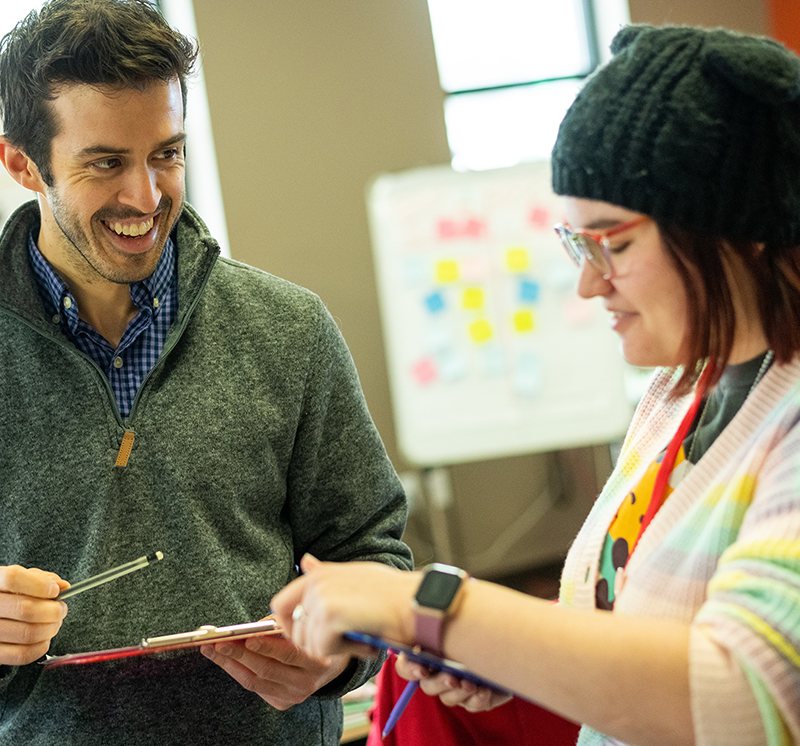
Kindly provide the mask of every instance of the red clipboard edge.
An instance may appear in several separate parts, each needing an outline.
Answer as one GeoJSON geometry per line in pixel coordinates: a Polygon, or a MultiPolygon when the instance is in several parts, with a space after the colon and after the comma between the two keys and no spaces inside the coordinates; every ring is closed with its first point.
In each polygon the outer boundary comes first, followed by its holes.
{"type": "Polygon", "coordinates": [[[251,637],[283,634],[275,619],[267,619],[262,621],[224,627],[216,627],[212,625],[204,625],[190,632],[143,639],[138,645],[126,647],[48,657],[41,663],[45,669],[67,665],[91,663],[137,656],[198,646],[212,642],[223,640],[239,640],[251,637]]]}

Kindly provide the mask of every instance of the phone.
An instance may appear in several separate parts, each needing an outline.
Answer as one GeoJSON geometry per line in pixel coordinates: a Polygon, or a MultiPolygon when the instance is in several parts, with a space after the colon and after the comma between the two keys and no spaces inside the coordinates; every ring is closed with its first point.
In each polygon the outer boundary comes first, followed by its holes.
{"type": "Polygon", "coordinates": [[[432,671],[450,674],[457,678],[470,681],[481,687],[488,688],[498,692],[512,694],[502,687],[471,672],[461,663],[434,655],[425,651],[418,646],[410,646],[363,633],[350,631],[343,635],[348,639],[366,644],[379,649],[405,655],[409,660],[424,666],[432,671]]]}
{"type": "Polygon", "coordinates": [[[204,625],[195,630],[187,632],[147,638],[142,639],[138,645],[134,646],[56,656],[49,656],[42,662],[45,669],[72,664],[81,664],[150,654],[166,651],[199,646],[211,642],[222,640],[239,640],[257,636],[282,634],[282,630],[273,618],[259,621],[222,627],[216,627],[212,625],[204,625]]]}

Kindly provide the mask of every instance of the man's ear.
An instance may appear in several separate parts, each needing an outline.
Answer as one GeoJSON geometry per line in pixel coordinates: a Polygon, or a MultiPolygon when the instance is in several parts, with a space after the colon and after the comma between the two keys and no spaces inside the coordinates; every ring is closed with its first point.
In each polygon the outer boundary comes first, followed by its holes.
{"type": "Polygon", "coordinates": [[[13,179],[23,187],[32,191],[45,194],[46,186],[36,165],[23,150],[10,144],[5,137],[0,136],[0,160],[13,179]]]}

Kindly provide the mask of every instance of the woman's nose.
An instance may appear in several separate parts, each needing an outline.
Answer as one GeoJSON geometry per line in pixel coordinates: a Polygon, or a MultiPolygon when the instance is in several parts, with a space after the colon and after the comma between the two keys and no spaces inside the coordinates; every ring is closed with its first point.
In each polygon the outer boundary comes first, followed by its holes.
{"type": "Polygon", "coordinates": [[[588,299],[593,297],[606,295],[612,287],[609,276],[596,266],[591,261],[584,259],[580,267],[580,272],[577,287],[578,295],[583,298],[588,299]]]}

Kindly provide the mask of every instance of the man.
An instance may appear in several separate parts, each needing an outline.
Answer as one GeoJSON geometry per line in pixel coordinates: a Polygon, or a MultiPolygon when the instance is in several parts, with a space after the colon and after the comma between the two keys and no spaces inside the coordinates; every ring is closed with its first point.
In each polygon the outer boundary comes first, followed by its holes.
{"type": "Polygon", "coordinates": [[[19,24],[0,44],[0,157],[11,176],[37,197],[9,218],[0,239],[0,644],[0,744],[337,744],[341,728],[340,695],[375,673],[375,665],[344,658],[313,660],[279,636],[180,652],[43,670],[40,657],[131,645],[146,637],[256,620],[268,614],[271,597],[297,574],[297,561],[306,551],[335,562],[367,558],[408,569],[412,559],[401,539],[406,509],[401,488],[368,414],[351,358],[334,323],[316,295],[253,268],[219,258],[217,245],[184,197],[186,79],[195,62],[195,46],[169,27],[146,0],[54,0],[19,24]],[[67,585],[153,551],[164,551],[164,562],[62,601],[55,598],[67,585]]]}

